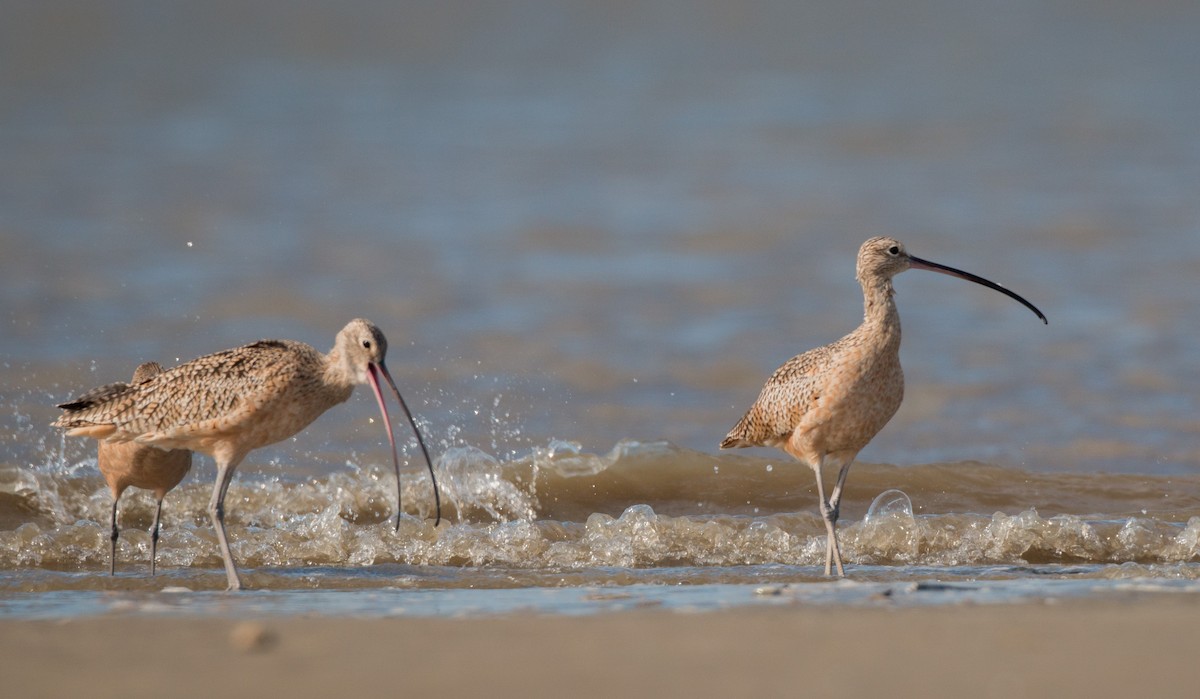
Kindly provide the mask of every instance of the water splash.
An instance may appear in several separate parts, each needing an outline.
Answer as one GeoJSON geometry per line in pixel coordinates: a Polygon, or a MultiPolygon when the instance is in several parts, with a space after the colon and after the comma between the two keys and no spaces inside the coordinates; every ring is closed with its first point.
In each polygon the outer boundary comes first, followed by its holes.
{"type": "Polygon", "coordinates": [[[536,449],[533,453],[533,464],[538,467],[551,470],[561,476],[566,477],[596,476],[614,464],[617,457],[612,453],[605,457],[583,452],[581,443],[562,440],[552,440],[547,447],[536,449]]]}
{"type": "Polygon", "coordinates": [[[536,518],[536,503],[529,493],[522,491],[517,484],[506,478],[503,465],[497,458],[475,447],[466,446],[447,449],[437,460],[435,468],[443,477],[443,489],[446,499],[454,505],[460,522],[473,515],[475,510],[482,510],[495,521],[508,521],[514,519],[532,520],[536,518]]]}
{"type": "MultiPolygon", "coordinates": [[[[620,442],[605,454],[589,453],[573,442],[555,440],[509,460],[469,445],[445,450],[436,463],[453,524],[432,528],[432,493],[426,476],[418,468],[401,473],[404,510],[399,534],[387,526],[394,513],[394,478],[385,464],[347,462],[338,471],[303,479],[285,476],[288,463],[250,467],[232,483],[227,515],[235,554],[247,567],[422,565],[501,567],[526,570],[767,566],[822,566],[826,534],[804,485],[785,495],[806,474],[764,469],[767,461],[738,455],[716,457],[659,443],[620,442]]],[[[964,484],[960,470],[937,465],[903,468],[863,463],[843,502],[842,541],[847,563],[860,566],[1193,565],[1200,560],[1200,517],[1139,513],[1165,484],[1146,482],[1141,496],[1122,479],[1093,476],[1079,510],[1107,501],[1106,514],[1042,513],[1030,505],[1029,491],[1065,503],[1075,491],[1074,482],[1008,469],[973,469],[973,480],[964,484]],[[876,483],[896,484],[876,496],[860,522],[850,517],[861,489],[876,483]],[[989,504],[1000,505],[989,514],[973,513],[989,504]],[[991,499],[972,500],[981,491],[991,499]]],[[[101,570],[107,563],[107,519],[111,499],[90,457],[61,468],[0,466],[0,569],[101,570]]],[[[206,510],[212,477],[194,473],[166,498],[159,562],[168,567],[218,568],[220,563],[206,510]]],[[[130,491],[122,501],[119,568],[147,560],[153,498],[143,491],[130,491]]],[[[1172,476],[1175,506],[1191,506],[1185,490],[1196,484],[1172,476]]]]}
{"type": "Polygon", "coordinates": [[[922,533],[914,514],[911,498],[904,492],[898,489],[888,489],[873,500],[860,527],[855,529],[852,546],[857,555],[869,561],[884,561],[902,563],[911,563],[918,560],[922,533]]]}
{"type": "Polygon", "coordinates": [[[872,523],[885,518],[913,519],[913,508],[911,499],[904,491],[897,489],[889,489],[878,496],[873,500],[864,519],[864,524],[872,523]]]}

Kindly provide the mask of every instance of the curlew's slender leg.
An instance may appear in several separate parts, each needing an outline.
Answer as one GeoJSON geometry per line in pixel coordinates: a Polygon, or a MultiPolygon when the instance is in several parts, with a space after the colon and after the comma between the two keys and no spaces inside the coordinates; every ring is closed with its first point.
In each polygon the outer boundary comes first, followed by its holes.
{"type": "Polygon", "coordinates": [[[836,564],[837,573],[840,578],[845,576],[836,534],[836,516],[829,503],[825,498],[821,470],[825,458],[823,454],[816,468],[814,468],[819,500],[819,509],[825,522],[827,531],[827,550],[825,570],[825,576],[831,576],[834,564],[836,564]]]}
{"type": "Polygon", "coordinates": [[[208,509],[217,536],[223,559],[228,581],[227,591],[233,591],[241,589],[241,583],[228,545],[224,523],[224,498],[235,471],[237,461],[218,461],[218,474],[208,509]]]}
{"type": "MultiPolygon", "coordinates": [[[[840,501],[847,476],[856,454],[847,458],[841,465],[835,486],[830,495],[829,506],[832,523],[835,528],[839,518],[840,508],[840,501]]],[[[827,558],[833,556],[836,552],[838,563],[839,575],[843,575],[840,557],[840,549],[836,549],[837,543],[836,538],[829,542],[827,549],[827,558]]]]}
{"type": "Polygon", "coordinates": [[[835,525],[839,517],[840,501],[847,476],[857,454],[854,454],[845,460],[840,468],[838,477],[834,488],[831,493],[829,502],[835,525]]]}
{"type": "Polygon", "coordinates": [[[111,512],[110,556],[110,576],[115,575],[115,560],[117,543],[119,536],[119,531],[117,523],[117,515],[119,495],[114,497],[111,512]]]}
{"type": "Polygon", "coordinates": [[[159,536],[159,526],[162,507],[163,497],[159,497],[157,501],[157,506],[151,536],[151,574],[153,577],[156,573],[156,549],[159,536]]]}

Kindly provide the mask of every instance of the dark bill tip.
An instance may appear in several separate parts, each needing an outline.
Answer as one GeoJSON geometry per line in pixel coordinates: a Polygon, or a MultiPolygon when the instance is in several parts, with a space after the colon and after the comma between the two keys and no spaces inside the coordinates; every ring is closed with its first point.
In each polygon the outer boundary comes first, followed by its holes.
{"type": "Polygon", "coordinates": [[[997,291],[1017,301],[1032,311],[1044,324],[1048,324],[1048,319],[1039,309],[1023,297],[1016,293],[996,283],[974,274],[951,267],[919,258],[909,255],[911,268],[941,273],[967,280],[997,291]]]}
{"type": "MultiPolygon", "coordinates": [[[[439,489],[431,458],[422,435],[411,412],[384,364],[380,363],[379,368],[395,395],[412,429],[424,458],[431,478],[435,503],[435,527],[440,524],[441,514],[439,489]]],[[[400,513],[398,512],[396,528],[399,529],[399,519],[400,513]]],[[[397,473],[397,481],[399,489],[399,477],[397,473]]]]}

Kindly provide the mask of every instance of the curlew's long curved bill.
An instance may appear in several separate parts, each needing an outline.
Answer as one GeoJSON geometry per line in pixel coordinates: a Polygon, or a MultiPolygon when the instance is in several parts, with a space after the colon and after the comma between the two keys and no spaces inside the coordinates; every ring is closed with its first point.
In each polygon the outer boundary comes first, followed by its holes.
{"type": "Polygon", "coordinates": [[[919,258],[909,255],[911,268],[941,273],[974,282],[1004,294],[1026,306],[1040,318],[1044,324],[1048,324],[1047,318],[1038,308],[1021,296],[1002,286],[979,276],[958,269],[919,258]]]}
{"type": "Polygon", "coordinates": [[[397,481],[397,499],[398,507],[396,527],[398,531],[402,512],[401,501],[400,473],[397,449],[385,402],[379,384],[376,372],[382,373],[395,394],[412,428],[427,464],[432,479],[435,501],[435,527],[440,523],[440,496],[431,460],[420,431],[417,426],[413,417],[386,367],[383,363],[368,363],[370,383],[382,413],[392,451],[397,481]]]}

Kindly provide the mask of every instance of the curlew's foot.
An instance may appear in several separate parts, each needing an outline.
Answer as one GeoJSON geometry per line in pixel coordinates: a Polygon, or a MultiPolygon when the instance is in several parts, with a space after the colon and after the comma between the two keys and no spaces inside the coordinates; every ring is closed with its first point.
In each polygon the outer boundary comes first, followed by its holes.
{"type": "Polygon", "coordinates": [[[826,525],[827,533],[827,543],[825,573],[826,577],[832,577],[836,566],[837,577],[844,577],[845,575],[836,533],[836,524],[838,517],[838,509],[822,501],[820,510],[826,525]]]}

